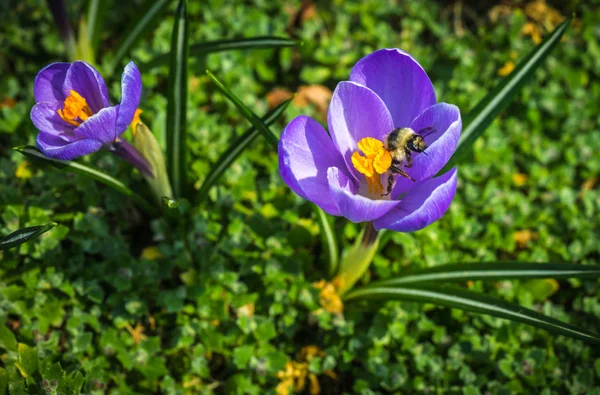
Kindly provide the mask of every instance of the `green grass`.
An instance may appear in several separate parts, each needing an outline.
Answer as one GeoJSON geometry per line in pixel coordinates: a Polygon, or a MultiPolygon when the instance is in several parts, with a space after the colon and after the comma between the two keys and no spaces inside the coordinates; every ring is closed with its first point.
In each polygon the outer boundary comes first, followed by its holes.
{"type": "MultiPolygon", "coordinates": [[[[150,216],[118,192],[85,177],[30,164],[31,179],[17,178],[14,174],[26,159],[11,148],[34,143],[36,132],[29,119],[33,80],[38,70],[50,62],[65,60],[65,51],[44,1],[27,1],[0,15],[0,101],[10,97],[15,103],[0,110],[0,237],[22,228],[56,221],[57,226],[35,240],[0,254],[0,364],[17,377],[18,342],[38,349],[40,373],[66,384],[79,379],[62,377],[55,364],[84,376],[84,393],[105,385],[111,393],[273,393],[280,381],[276,374],[307,345],[317,345],[325,353],[309,362],[310,371],[317,375],[323,393],[508,393],[581,394],[600,393],[600,353],[596,347],[508,321],[415,303],[390,302],[374,312],[348,304],[342,317],[319,313],[319,293],[311,284],[327,277],[327,255],[319,233],[319,221],[311,204],[294,195],[279,177],[276,152],[265,139],[257,138],[210,190],[201,208],[187,202],[160,218],[150,216]],[[150,260],[147,248],[156,248],[161,255],[150,260]],[[248,304],[254,305],[254,315],[245,314],[248,304]]],[[[443,220],[413,234],[386,232],[366,281],[389,278],[407,270],[452,263],[507,260],[596,264],[600,261],[600,148],[598,104],[600,97],[600,3],[551,1],[564,16],[575,13],[575,22],[546,62],[473,147],[472,153],[459,167],[458,194],[443,220]]],[[[272,36],[297,38],[304,44],[297,48],[222,52],[190,60],[187,111],[188,182],[198,189],[226,148],[250,125],[204,73],[210,69],[255,115],[268,113],[267,95],[276,87],[296,91],[303,85],[320,84],[332,90],[338,81],[347,79],[353,64],[365,54],[382,47],[399,47],[413,54],[433,80],[439,100],[458,105],[464,115],[497,83],[499,70],[509,61],[519,62],[536,44],[520,30],[530,20],[524,11],[525,2],[514,1],[494,22],[488,15],[492,6],[467,6],[466,2],[406,1],[398,5],[377,0],[321,2],[296,26],[290,26],[291,12],[301,8],[298,0],[287,8],[264,0],[248,6],[213,0],[188,3],[190,44],[236,37],[272,36]]],[[[470,289],[494,295],[597,333],[600,321],[599,282],[584,280],[522,280],[469,284],[470,289]]],[[[141,64],[169,51],[176,4],[173,0],[107,82],[113,102],[120,96],[120,70],[130,58],[141,64]]],[[[168,68],[158,67],[143,73],[142,118],[165,147],[168,68]]],[[[98,67],[103,70],[110,68],[123,26],[136,18],[136,4],[116,1],[108,11],[99,38],[98,67]]],[[[112,176],[151,201],[150,191],[141,176],[105,151],[79,160],[112,176]]],[[[276,136],[295,115],[308,114],[324,121],[316,106],[299,107],[296,100],[270,129],[276,136]]],[[[351,245],[361,228],[338,218],[334,228],[343,248],[351,245]]],[[[31,351],[22,347],[25,368],[33,371],[28,388],[44,393],[31,351]]],[[[85,15],[84,3],[72,2],[69,16],[85,15]]]]}

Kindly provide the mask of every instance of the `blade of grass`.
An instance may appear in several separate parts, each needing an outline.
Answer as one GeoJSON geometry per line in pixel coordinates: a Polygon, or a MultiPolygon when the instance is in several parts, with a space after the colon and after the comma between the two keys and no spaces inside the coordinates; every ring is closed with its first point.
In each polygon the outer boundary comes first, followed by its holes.
{"type": "Polygon", "coordinates": [[[562,335],[595,344],[600,346],[600,337],[577,327],[557,320],[521,306],[496,298],[456,287],[435,285],[420,285],[407,287],[366,287],[350,291],[344,298],[347,301],[356,300],[387,300],[410,301],[422,303],[428,303],[506,319],[527,324],[537,328],[544,329],[553,334],[562,335]]]}
{"type": "MultiPolygon", "coordinates": [[[[190,57],[199,57],[213,53],[234,50],[257,49],[270,49],[296,46],[301,44],[299,41],[286,38],[267,36],[246,38],[234,39],[229,39],[210,41],[190,46],[190,57]]],[[[169,60],[169,54],[162,54],[141,65],[140,70],[147,70],[168,64],[169,60]]]]}
{"type": "Polygon", "coordinates": [[[57,223],[52,222],[44,225],[29,227],[20,229],[4,237],[0,237],[0,250],[4,250],[12,248],[20,245],[28,241],[38,238],[39,236],[55,227],[57,223]]]}
{"type": "MultiPolygon", "coordinates": [[[[198,192],[197,197],[197,203],[201,203],[208,195],[210,189],[222,175],[242,153],[258,136],[260,133],[256,127],[252,127],[243,134],[234,140],[217,161],[215,165],[210,171],[198,192]]],[[[276,121],[288,106],[292,99],[289,99],[280,104],[268,113],[261,119],[266,125],[270,125],[276,121]]]]}
{"type": "Polygon", "coordinates": [[[339,253],[337,241],[331,224],[328,216],[320,207],[313,205],[319,223],[321,234],[322,243],[325,249],[325,252],[327,256],[328,266],[328,274],[330,278],[334,277],[338,270],[339,262],[339,253]]]}
{"type": "Polygon", "coordinates": [[[572,18],[567,18],[541,43],[507,76],[502,79],[495,88],[478,103],[466,116],[463,123],[463,131],[457,148],[454,154],[446,165],[438,174],[444,173],[465,157],[473,143],[486,129],[498,114],[507,106],[518,91],[532,74],[536,71],[560,40],[570,23],[572,18]]]}
{"type": "Polygon", "coordinates": [[[187,186],[186,179],[186,121],[187,87],[188,45],[188,30],[186,0],[180,0],[176,13],[176,17],[172,35],[171,57],[169,77],[167,115],[166,120],[167,152],[167,166],[175,197],[181,199],[187,186]]]}
{"type": "Polygon", "coordinates": [[[405,273],[395,278],[371,283],[366,287],[385,287],[436,282],[461,282],[481,280],[489,280],[493,281],[514,279],[571,278],[593,279],[600,278],[600,266],[593,265],[587,266],[575,264],[533,263],[503,262],[492,263],[458,264],[446,265],[405,273]]]}
{"type": "Polygon", "coordinates": [[[136,42],[158,18],[162,9],[167,5],[168,0],[147,0],[144,4],[139,7],[138,15],[141,15],[132,26],[128,32],[124,34],[119,46],[108,68],[108,73],[112,74],[119,65],[122,59],[129,51],[136,42]]]}
{"type": "Polygon", "coordinates": [[[89,0],[86,18],[87,28],[87,36],[88,42],[90,42],[95,53],[97,53],[100,38],[100,34],[103,28],[106,12],[110,7],[109,1],[93,0],[89,0]]]}
{"type": "Polygon", "coordinates": [[[39,151],[36,147],[30,146],[16,147],[15,150],[19,152],[30,159],[42,164],[51,165],[59,169],[73,173],[80,174],[93,179],[103,184],[132,199],[142,208],[150,214],[156,214],[155,208],[142,197],[129,188],[120,181],[102,172],[85,165],[72,161],[65,161],[48,158],[39,151]]]}
{"type": "Polygon", "coordinates": [[[219,89],[240,111],[251,123],[258,131],[260,131],[270,144],[277,148],[278,143],[278,139],[269,129],[267,125],[243,103],[227,88],[208,70],[205,71],[219,89]]]}

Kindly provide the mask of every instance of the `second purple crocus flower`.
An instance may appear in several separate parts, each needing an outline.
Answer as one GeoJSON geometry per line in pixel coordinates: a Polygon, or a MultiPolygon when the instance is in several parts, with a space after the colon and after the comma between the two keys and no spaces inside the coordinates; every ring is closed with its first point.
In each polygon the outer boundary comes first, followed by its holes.
{"type": "Polygon", "coordinates": [[[457,173],[455,168],[440,177],[433,178],[448,161],[456,149],[462,126],[460,112],[456,106],[437,102],[433,85],[422,67],[408,54],[397,49],[381,49],[363,58],[353,68],[349,81],[339,83],[334,93],[328,112],[329,135],[317,121],[305,116],[300,116],[291,121],[284,130],[279,145],[279,163],[281,176],[294,192],[316,204],[331,215],[343,216],[354,222],[373,222],[375,229],[388,229],[405,232],[417,231],[440,219],[450,205],[456,191],[457,173]],[[396,128],[410,128],[416,132],[423,130],[434,130],[423,136],[427,146],[426,153],[412,153],[412,166],[402,168],[413,180],[398,175],[392,193],[385,197],[381,187],[387,183],[389,160],[381,160],[381,149],[387,134],[396,128]]]}
{"type": "Polygon", "coordinates": [[[34,95],[36,103],[31,112],[31,118],[39,133],[37,137],[37,147],[47,156],[54,159],[69,160],[97,151],[105,145],[133,164],[145,174],[151,174],[152,171],[147,162],[133,147],[119,137],[127,128],[132,121],[139,104],[142,90],[142,84],[139,70],[133,62],[126,65],[122,77],[122,86],[121,103],[111,106],[106,85],[101,75],[94,67],[83,61],[78,61],[71,63],[54,63],[39,71],[34,83],[34,95]]]}

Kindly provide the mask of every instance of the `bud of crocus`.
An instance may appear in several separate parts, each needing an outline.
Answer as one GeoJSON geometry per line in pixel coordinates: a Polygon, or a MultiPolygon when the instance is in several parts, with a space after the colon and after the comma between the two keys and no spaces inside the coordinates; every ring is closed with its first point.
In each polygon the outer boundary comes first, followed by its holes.
{"type": "Polygon", "coordinates": [[[144,175],[158,200],[165,196],[169,198],[173,198],[173,193],[166,169],[165,160],[162,151],[158,142],[148,127],[144,123],[139,120],[139,113],[137,113],[131,125],[133,134],[134,147],[146,158],[152,167],[153,171],[153,176],[144,175]]]}

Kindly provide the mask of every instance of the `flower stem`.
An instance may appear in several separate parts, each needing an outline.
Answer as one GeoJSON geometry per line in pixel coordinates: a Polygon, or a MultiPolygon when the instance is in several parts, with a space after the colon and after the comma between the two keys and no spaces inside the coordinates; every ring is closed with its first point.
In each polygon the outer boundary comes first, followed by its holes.
{"type": "Polygon", "coordinates": [[[379,232],[374,227],[372,222],[368,222],[353,246],[343,257],[339,268],[338,277],[340,281],[340,286],[338,292],[342,294],[350,290],[353,286],[364,274],[368,269],[377,251],[379,244],[379,232]]]}
{"type": "Polygon", "coordinates": [[[141,174],[147,177],[153,177],[154,175],[152,167],[148,161],[135,147],[130,144],[125,140],[119,139],[118,141],[112,144],[112,151],[118,156],[125,160],[131,164],[140,171],[141,174]]]}
{"type": "Polygon", "coordinates": [[[368,248],[371,245],[377,240],[378,234],[379,232],[375,229],[373,224],[372,222],[368,222],[365,226],[363,233],[363,236],[361,242],[364,248],[368,248]]]}

